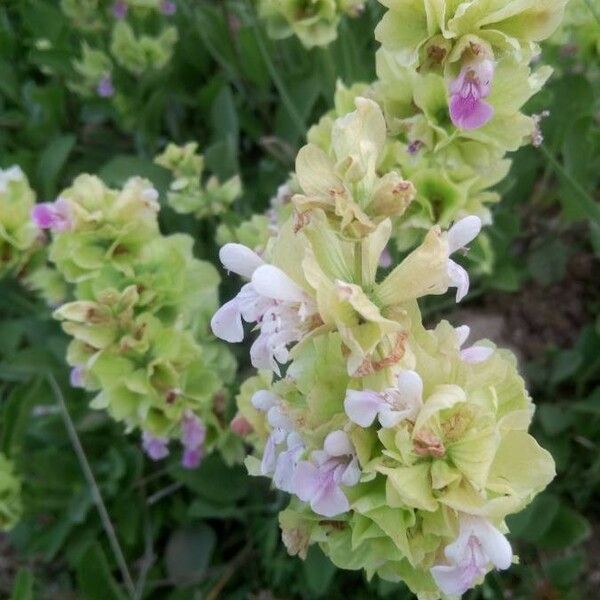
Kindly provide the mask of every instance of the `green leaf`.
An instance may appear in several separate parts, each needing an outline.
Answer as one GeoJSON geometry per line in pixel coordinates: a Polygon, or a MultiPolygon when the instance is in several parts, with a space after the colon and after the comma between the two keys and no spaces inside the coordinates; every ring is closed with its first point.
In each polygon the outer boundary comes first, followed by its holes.
{"type": "Polygon", "coordinates": [[[20,568],[16,576],[10,600],[34,600],[34,576],[32,571],[27,568],[20,568]]]}
{"type": "Polygon", "coordinates": [[[562,505],[554,517],[550,525],[545,532],[537,541],[538,546],[545,550],[560,550],[577,544],[582,542],[589,537],[591,532],[589,523],[584,516],[569,507],[562,505]]]}
{"type": "Polygon", "coordinates": [[[171,535],[167,544],[165,560],[167,572],[170,579],[178,585],[190,585],[200,580],[203,576],[209,564],[216,545],[216,534],[207,524],[201,524],[177,530],[171,535]]]}
{"type": "Polygon", "coordinates": [[[560,502],[557,497],[549,493],[543,493],[535,498],[533,502],[521,512],[507,517],[507,523],[512,535],[523,540],[534,543],[548,530],[560,508],[560,502]]]}
{"type": "Polygon", "coordinates": [[[554,404],[543,404],[538,407],[537,414],[545,433],[550,436],[558,435],[568,429],[573,424],[575,417],[573,413],[568,411],[565,407],[554,404]]]}
{"type": "Polygon", "coordinates": [[[553,560],[546,564],[544,568],[548,578],[554,586],[564,589],[572,585],[578,580],[584,565],[584,557],[582,553],[577,553],[564,557],[560,557],[553,560]]]}
{"type": "Polygon", "coordinates": [[[129,179],[134,176],[138,176],[146,178],[151,181],[162,196],[166,193],[171,177],[169,171],[162,167],[147,159],[133,155],[118,155],[113,158],[103,165],[97,174],[102,178],[107,185],[115,187],[121,187],[129,179]]]}
{"type": "Polygon", "coordinates": [[[244,468],[237,466],[228,468],[217,456],[213,455],[206,458],[198,469],[188,470],[179,467],[173,468],[173,476],[183,483],[198,495],[214,503],[218,503],[222,505],[231,505],[246,495],[248,488],[248,478],[244,468]]]}
{"type": "Polygon", "coordinates": [[[58,179],[61,171],[65,165],[70,154],[76,142],[76,137],[72,134],[68,134],[59,136],[51,140],[42,152],[38,163],[37,174],[43,196],[46,198],[52,198],[57,190],[58,179]]]}
{"type": "Polygon", "coordinates": [[[106,556],[100,544],[95,543],[83,554],[79,563],[76,568],[76,576],[79,588],[82,593],[85,600],[125,600],[125,595],[121,590],[112,575],[106,556]]]}
{"type": "Polygon", "coordinates": [[[304,580],[308,589],[311,593],[311,597],[318,598],[326,595],[334,577],[336,572],[336,568],[329,558],[325,556],[318,546],[312,545],[308,551],[306,560],[302,564],[304,580]]]}
{"type": "Polygon", "coordinates": [[[527,262],[529,270],[532,275],[537,282],[543,285],[549,285],[562,280],[565,274],[567,262],[570,253],[568,247],[562,242],[554,237],[543,241],[537,248],[530,253],[527,262]]]}
{"type": "Polygon", "coordinates": [[[552,370],[550,378],[550,382],[553,384],[557,384],[566,380],[575,374],[584,361],[581,352],[577,349],[570,349],[559,352],[556,356],[552,366],[552,370]]]}

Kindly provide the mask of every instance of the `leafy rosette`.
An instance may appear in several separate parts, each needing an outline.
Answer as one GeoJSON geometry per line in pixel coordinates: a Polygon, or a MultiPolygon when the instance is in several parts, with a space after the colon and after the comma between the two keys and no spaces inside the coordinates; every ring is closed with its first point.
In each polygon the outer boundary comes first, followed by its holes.
{"type": "Polygon", "coordinates": [[[193,258],[191,237],[181,234],[162,236],[157,225],[158,194],[147,180],[131,178],[121,190],[112,190],[96,177],[82,175],[52,203],[38,204],[32,213],[38,227],[52,230],[49,255],[64,279],[72,285],[74,300],[59,307],[54,314],[72,339],[66,358],[72,367],[71,384],[97,393],[90,405],[98,409],[106,409],[113,418],[124,423],[129,430],[142,429],[145,449],[153,459],[167,456],[169,440],[178,438],[184,446],[183,462],[186,467],[196,467],[205,451],[218,447],[229,461],[235,459],[238,447],[226,425],[224,385],[232,380],[236,364],[228,350],[208,334],[208,321],[217,304],[219,277],[213,265],[193,258]]]}
{"type": "Polygon", "coordinates": [[[260,17],[264,19],[269,36],[275,39],[287,38],[292,35],[296,35],[305,47],[326,46],[337,38],[337,28],[342,15],[356,16],[362,12],[364,5],[364,0],[309,0],[300,4],[295,0],[259,0],[258,9],[260,17]]]}

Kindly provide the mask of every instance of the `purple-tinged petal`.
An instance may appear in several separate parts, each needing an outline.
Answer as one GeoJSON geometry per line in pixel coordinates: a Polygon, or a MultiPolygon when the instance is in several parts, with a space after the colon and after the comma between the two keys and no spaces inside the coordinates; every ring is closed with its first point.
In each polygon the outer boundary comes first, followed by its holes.
{"type": "Polygon", "coordinates": [[[364,428],[369,427],[374,421],[384,402],[381,394],[370,390],[347,390],[344,402],[344,408],[347,415],[351,421],[364,428]]]}
{"type": "Polygon", "coordinates": [[[257,268],[265,264],[263,259],[253,251],[242,244],[234,243],[227,243],[219,250],[219,258],[225,269],[229,271],[250,279],[257,268]]]}
{"type": "Polygon", "coordinates": [[[52,203],[49,202],[36,204],[32,209],[31,214],[32,220],[39,229],[50,229],[58,233],[62,233],[71,229],[72,225],[70,206],[66,200],[60,198],[52,203]]]}
{"type": "Polygon", "coordinates": [[[186,412],[181,424],[181,441],[184,446],[189,449],[196,449],[202,446],[204,443],[206,435],[206,428],[200,418],[190,412],[186,412]]]}
{"type": "Polygon", "coordinates": [[[153,460],[156,461],[160,460],[168,456],[169,452],[167,445],[168,445],[168,439],[166,438],[154,436],[148,432],[143,432],[142,437],[142,446],[147,455],[153,460]]]}
{"type": "Polygon", "coordinates": [[[354,449],[348,436],[343,430],[337,430],[328,434],[324,441],[324,450],[329,456],[336,457],[354,454],[354,449]]]}
{"type": "Polygon", "coordinates": [[[482,519],[477,519],[473,526],[473,534],[476,536],[482,551],[486,557],[497,569],[504,570],[508,569],[511,565],[513,555],[511,546],[506,537],[490,523],[482,519]]]}
{"type": "Polygon", "coordinates": [[[341,484],[348,487],[351,487],[355,485],[360,481],[361,471],[356,456],[350,462],[343,470],[341,474],[340,481],[341,484]]]}
{"type": "Polygon", "coordinates": [[[262,475],[268,475],[272,473],[275,467],[276,451],[275,453],[276,447],[275,449],[276,444],[273,435],[270,435],[267,441],[264,449],[263,456],[261,463],[261,471],[262,475]]]}
{"type": "Polygon", "coordinates": [[[237,297],[231,300],[218,309],[211,319],[211,329],[215,336],[231,343],[243,341],[244,334],[242,318],[237,297]]]}
{"type": "Polygon", "coordinates": [[[452,596],[461,596],[469,589],[474,586],[478,578],[484,574],[474,565],[469,564],[466,568],[460,565],[452,566],[440,565],[432,567],[430,571],[437,585],[443,593],[452,596]]]}
{"type": "Polygon", "coordinates": [[[319,492],[322,484],[320,472],[316,466],[307,461],[300,461],[296,468],[292,480],[292,485],[293,493],[302,501],[307,502],[316,496],[319,492]]]}
{"type": "Polygon", "coordinates": [[[281,490],[289,493],[293,493],[293,477],[299,460],[304,450],[304,445],[302,440],[297,433],[293,432],[287,437],[287,450],[281,453],[277,459],[275,470],[273,477],[273,481],[276,487],[281,490]]]}
{"type": "Polygon", "coordinates": [[[258,369],[272,370],[274,372],[278,375],[280,375],[280,370],[273,356],[272,349],[269,344],[269,337],[265,335],[259,335],[250,348],[250,357],[252,366],[258,369]]]}
{"type": "Polygon", "coordinates": [[[391,254],[389,248],[386,246],[383,250],[380,256],[379,261],[379,267],[386,269],[392,266],[393,262],[391,254]]]}
{"type": "Polygon", "coordinates": [[[108,98],[113,96],[115,92],[114,86],[112,80],[112,78],[110,74],[103,76],[98,82],[96,90],[98,95],[103,98],[108,98]]]}
{"type": "Polygon", "coordinates": [[[474,345],[470,347],[465,349],[460,352],[460,358],[465,362],[472,364],[478,364],[484,362],[490,358],[494,354],[494,349],[490,347],[474,345]]]}
{"type": "Polygon", "coordinates": [[[128,4],[123,0],[116,0],[112,6],[111,11],[115,19],[122,20],[126,18],[128,11],[128,4]]]}
{"type": "Polygon", "coordinates": [[[494,109],[490,104],[483,100],[470,95],[466,97],[456,94],[451,97],[450,106],[450,116],[453,123],[456,127],[467,130],[473,130],[481,127],[491,120],[494,113],[494,109]]]}
{"type": "Polygon", "coordinates": [[[84,380],[85,370],[82,366],[76,366],[71,370],[70,375],[70,383],[71,387],[76,388],[84,388],[85,386],[84,380]]]}
{"type": "Polygon", "coordinates": [[[319,494],[311,501],[311,507],[314,512],[325,517],[330,518],[347,512],[350,508],[348,500],[339,486],[332,481],[328,481],[321,489],[319,494]]]}
{"type": "Polygon", "coordinates": [[[163,14],[167,16],[171,16],[175,14],[177,10],[176,3],[172,0],[162,0],[160,4],[160,10],[163,14]]]}
{"type": "Polygon", "coordinates": [[[278,396],[272,392],[268,390],[260,390],[255,392],[251,399],[252,406],[258,410],[264,412],[268,412],[270,408],[276,405],[279,400],[278,396]]]}
{"type": "Polygon", "coordinates": [[[181,463],[184,468],[189,469],[193,469],[197,468],[200,464],[203,457],[203,448],[194,448],[196,449],[185,448],[182,457],[181,463]]]}

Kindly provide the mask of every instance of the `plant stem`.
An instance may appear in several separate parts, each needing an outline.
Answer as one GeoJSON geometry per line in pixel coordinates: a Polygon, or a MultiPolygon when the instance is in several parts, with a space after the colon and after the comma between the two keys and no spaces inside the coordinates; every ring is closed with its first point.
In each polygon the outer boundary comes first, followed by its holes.
{"type": "Polygon", "coordinates": [[[586,191],[566,170],[563,166],[551,153],[543,144],[540,149],[547,159],[550,165],[557,174],[570,184],[570,185],[580,198],[578,203],[580,207],[592,221],[600,225],[600,206],[586,191]]]}
{"type": "Polygon", "coordinates": [[[122,550],[99,488],[69,412],[61,389],[52,373],[47,373],[47,379],[61,411],[67,432],[90,490],[104,529],[107,536],[128,593],[131,597],[135,597],[135,587],[122,550]]]}
{"type": "Polygon", "coordinates": [[[297,130],[300,136],[304,136],[305,132],[305,123],[289,94],[286,87],[270,57],[265,45],[263,37],[257,22],[256,16],[252,5],[249,1],[249,12],[253,33],[261,56],[285,107],[297,130]]]}

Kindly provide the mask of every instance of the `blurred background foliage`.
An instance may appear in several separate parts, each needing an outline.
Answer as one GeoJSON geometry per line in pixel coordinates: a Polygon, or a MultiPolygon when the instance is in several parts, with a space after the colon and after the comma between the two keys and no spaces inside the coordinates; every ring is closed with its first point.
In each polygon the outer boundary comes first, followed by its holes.
{"type": "MultiPolygon", "coordinates": [[[[174,15],[166,15],[143,1],[127,18],[136,36],[159,36],[168,27],[177,32],[171,49],[147,54],[151,64],[136,70],[116,62],[111,68],[113,94],[102,97],[93,86],[94,65],[82,65],[84,47],[102,52],[113,62],[114,19],[110,3],[7,0],[0,7],[0,168],[21,164],[40,200],[50,200],[80,172],[98,173],[109,185],[120,185],[134,173],[153,180],[164,204],[170,174],[152,160],[169,143],[199,142],[208,171],[224,180],[239,173],[244,191],[227,213],[200,221],[165,208],[161,214],[163,232],[186,231],[195,237],[197,255],[214,259],[218,248],[213,236],[218,222],[234,225],[267,208],[279,185],[285,181],[307,130],[331,105],[337,78],[347,84],[374,79],[374,28],[382,8],[369,0],[361,16],[341,18],[337,39],[328,46],[305,49],[296,37],[272,41],[252,2],[234,0],[181,0],[174,15]]],[[[0,281],[0,450],[14,462],[22,484],[22,518],[16,527],[0,539],[0,597],[14,600],[83,598],[88,600],[141,599],[411,598],[403,587],[337,569],[314,547],[304,562],[288,557],[280,541],[276,516],[286,499],[268,490],[267,480],[246,477],[243,467],[226,468],[217,457],[208,458],[197,471],[184,472],[175,461],[155,465],[144,458],[137,441],[101,412],[90,411],[84,393],[70,388],[64,356],[67,341],[44,304],[9,274],[0,281]],[[64,421],[71,416],[110,516],[135,592],[127,591],[123,565],[108,538],[64,421]],[[60,408],[62,393],[69,413],[60,408]]],[[[510,528],[522,563],[501,576],[493,573],[469,599],[595,599],[600,588],[600,271],[600,25],[593,1],[575,1],[566,24],[544,48],[544,58],[556,71],[548,86],[530,102],[528,113],[550,111],[542,125],[545,141],[541,148],[525,148],[517,152],[511,172],[497,190],[503,195],[487,238],[469,258],[474,276],[472,293],[449,320],[469,323],[478,333],[516,351],[538,407],[534,434],[556,459],[559,477],[527,510],[511,519],[510,528]]],[[[431,322],[448,313],[449,301],[439,298],[424,307],[431,322]]]]}

